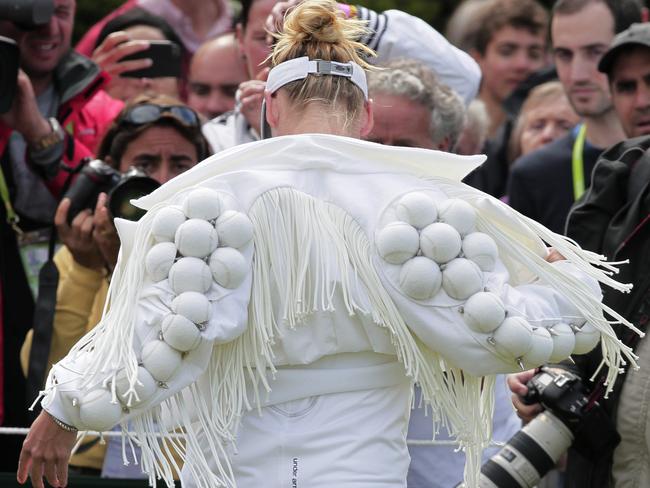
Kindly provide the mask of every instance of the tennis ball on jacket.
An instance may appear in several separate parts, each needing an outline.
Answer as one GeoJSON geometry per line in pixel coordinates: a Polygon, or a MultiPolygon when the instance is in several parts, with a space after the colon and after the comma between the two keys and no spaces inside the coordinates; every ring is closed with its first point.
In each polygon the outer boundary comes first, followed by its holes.
{"type": "Polygon", "coordinates": [[[464,256],[477,264],[482,271],[489,272],[493,271],[495,267],[498,255],[498,251],[497,246],[493,238],[484,233],[478,232],[472,232],[464,237],[462,244],[462,249],[464,256]]]}
{"type": "Polygon", "coordinates": [[[167,206],[169,207],[164,207],[157,211],[152,223],[151,233],[157,242],[173,242],[178,228],[186,219],[184,212],[180,208],[173,206],[167,206]]]}
{"type": "Polygon", "coordinates": [[[421,229],[436,221],[438,214],[437,206],[433,200],[423,192],[410,192],[403,196],[398,202],[396,206],[396,214],[398,219],[408,223],[417,229],[421,229]]]}
{"type": "Polygon", "coordinates": [[[147,253],[145,259],[145,269],[152,280],[156,282],[163,280],[168,277],[171,268],[174,263],[177,253],[177,248],[173,242],[160,242],[152,247],[147,253]]]}
{"type": "Polygon", "coordinates": [[[199,329],[192,321],[181,315],[171,314],[164,318],[161,327],[163,340],[172,347],[178,351],[185,352],[195,349],[201,343],[201,335],[199,329]]]}
{"type": "Polygon", "coordinates": [[[183,204],[183,211],[188,218],[194,218],[206,220],[211,220],[215,219],[220,215],[222,208],[222,203],[221,198],[218,192],[209,188],[197,188],[189,192],[183,204]]]}
{"type": "Polygon", "coordinates": [[[151,398],[157,392],[157,384],[155,380],[147,370],[143,366],[138,366],[137,373],[137,381],[133,388],[137,394],[137,400],[134,394],[131,398],[131,404],[127,405],[127,399],[126,395],[129,390],[129,381],[125,369],[120,370],[116,376],[115,383],[116,391],[121,402],[129,408],[133,408],[137,407],[151,398]]]}
{"type": "Polygon", "coordinates": [[[199,219],[189,219],[178,227],[175,237],[175,243],[180,253],[184,256],[203,258],[211,254],[217,247],[219,243],[217,232],[213,226],[205,220],[199,219]]]}
{"type": "Polygon", "coordinates": [[[465,258],[456,258],[445,265],[442,274],[442,286],[446,293],[451,297],[458,300],[465,300],[479,291],[483,288],[483,275],[477,264],[465,258]]]}
{"type": "Polygon", "coordinates": [[[182,360],[181,353],[162,340],[156,339],[145,344],[142,350],[142,355],[141,359],[144,367],[156,381],[163,382],[168,381],[174,374],[181,364],[182,360]]]}
{"type": "Polygon", "coordinates": [[[460,235],[455,228],[448,224],[437,222],[429,225],[422,230],[420,236],[420,248],[425,256],[440,264],[445,263],[457,257],[460,252],[462,240],[460,235]]]}
{"type": "Polygon", "coordinates": [[[220,215],[215,224],[216,230],[218,234],[220,245],[224,247],[240,248],[246,245],[253,237],[253,226],[251,221],[248,216],[240,212],[233,210],[227,210],[220,215]]]}
{"type": "Polygon", "coordinates": [[[205,293],[209,290],[212,284],[212,275],[209,266],[201,259],[194,257],[183,257],[174,263],[169,272],[169,283],[174,292],[178,295],[190,291],[205,293]]]}
{"type": "Polygon", "coordinates": [[[474,332],[489,333],[495,330],[502,323],[505,318],[506,314],[505,308],[501,300],[496,294],[488,292],[479,292],[472,295],[463,306],[463,318],[465,322],[474,332]]]}
{"type": "Polygon", "coordinates": [[[425,300],[430,298],[437,293],[440,289],[442,279],[440,270],[437,264],[433,261],[423,256],[417,256],[405,262],[400,271],[399,286],[406,294],[412,298],[420,300],[425,300]]]}
{"type": "Polygon", "coordinates": [[[417,254],[420,244],[419,234],[415,228],[406,222],[396,221],[388,224],[378,233],[376,243],[379,255],[387,262],[393,264],[402,264],[417,254]]]}
{"type": "Polygon", "coordinates": [[[512,359],[519,358],[529,351],[532,343],[532,338],[533,330],[529,323],[522,317],[507,317],[493,333],[495,347],[499,353],[512,359]]]}
{"type": "Polygon", "coordinates": [[[553,352],[548,361],[554,363],[568,358],[573,351],[575,346],[575,336],[571,327],[565,323],[558,323],[549,328],[553,342],[553,352]]]}
{"type": "Polygon", "coordinates": [[[590,323],[586,322],[580,327],[575,330],[575,345],[572,354],[586,354],[595,348],[600,340],[600,332],[590,323]]]}
{"type": "Polygon", "coordinates": [[[553,349],[553,341],[550,333],[545,327],[538,327],[533,330],[532,336],[531,347],[522,357],[522,361],[527,368],[533,368],[538,367],[547,362],[551,356],[553,349]]]}
{"type": "Polygon", "coordinates": [[[120,421],[122,410],[122,405],[118,402],[112,403],[112,395],[110,391],[102,388],[89,391],[83,395],[80,401],[79,413],[81,421],[87,430],[102,432],[109,430],[120,421]]]}
{"type": "Polygon", "coordinates": [[[476,211],[470,204],[460,199],[452,198],[444,201],[439,205],[438,212],[438,218],[440,222],[446,223],[452,226],[463,236],[474,231],[476,220],[476,211]]]}
{"type": "Polygon", "coordinates": [[[237,288],[244,280],[249,271],[249,267],[245,257],[240,252],[235,249],[227,247],[223,247],[215,250],[210,257],[209,261],[209,265],[214,281],[224,288],[231,289],[237,288]]]}
{"type": "Polygon", "coordinates": [[[179,295],[173,299],[171,306],[173,312],[183,316],[189,320],[196,324],[202,324],[208,322],[210,317],[211,307],[210,302],[204,294],[192,291],[188,291],[179,295]]]}

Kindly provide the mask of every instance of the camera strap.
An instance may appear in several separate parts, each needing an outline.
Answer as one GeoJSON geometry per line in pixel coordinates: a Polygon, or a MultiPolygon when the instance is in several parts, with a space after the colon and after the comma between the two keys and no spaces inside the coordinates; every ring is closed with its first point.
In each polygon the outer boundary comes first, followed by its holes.
{"type": "Polygon", "coordinates": [[[5,206],[6,212],[6,218],[7,222],[12,228],[16,233],[19,237],[23,233],[18,224],[20,220],[13,207],[11,203],[10,198],[9,192],[5,177],[1,167],[0,168],[0,198],[5,206]]]}
{"type": "MultiPolygon", "coordinates": [[[[38,293],[34,311],[32,344],[29,356],[27,382],[27,399],[37,398],[43,388],[47,371],[53,331],[53,326],[56,307],[59,272],[54,260],[55,247],[57,239],[56,226],[52,225],[48,247],[48,259],[39,270],[38,293]]],[[[71,183],[74,172],[70,172],[63,187],[61,194],[65,194],[71,183]]],[[[40,406],[36,405],[32,413],[34,419],[40,411],[40,406]]]]}

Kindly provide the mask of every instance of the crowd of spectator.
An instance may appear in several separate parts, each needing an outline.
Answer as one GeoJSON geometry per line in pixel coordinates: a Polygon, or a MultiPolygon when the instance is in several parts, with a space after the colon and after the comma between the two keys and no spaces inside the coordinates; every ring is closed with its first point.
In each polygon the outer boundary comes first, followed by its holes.
{"type": "MultiPolygon", "coordinates": [[[[20,68],[12,107],[0,116],[0,354],[0,426],[28,426],[28,410],[48,369],[100,320],[121,240],[109,209],[107,188],[76,214],[67,193],[95,158],[122,175],[134,168],[161,185],[217,152],[262,138],[262,108],[273,35],[285,12],[300,0],[242,0],[237,14],[226,0],[129,0],[98,22],[72,47],[76,0],[55,0],[51,20],[30,30],[0,18],[0,35],[14,40],[20,49],[20,68]],[[178,48],[178,57],[158,60],[149,49],[160,40],[178,48]],[[52,293],[48,292],[42,270],[52,261],[58,271],[52,293]]],[[[526,216],[596,252],[631,263],[623,274],[636,287],[633,294],[617,301],[605,294],[625,317],[643,330],[650,314],[648,211],[649,160],[624,158],[625,150],[638,147],[650,132],[650,24],[645,23],[647,12],[641,0],[557,0],[550,12],[536,0],[465,0],[451,19],[445,37],[419,18],[397,10],[376,12],[361,6],[340,4],[342,14],[367,21],[371,32],[361,41],[378,53],[367,84],[374,103],[374,126],[365,138],[371,142],[465,154],[486,153],[489,159],[464,182],[501,199],[526,216]]],[[[606,486],[611,477],[618,486],[650,486],[649,416],[640,406],[650,402],[644,383],[649,377],[646,369],[628,372],[607,407],[622,439],[620,446],[593,459],[571,450],[566,475],[560,474],[557,486],[606,486]]],[[[462,460],[456,463],[453,448],[413,447],[408,487],[452,487],[462,481],[462,460]]],[[[70,465],[79,473],[118,477],[139,477],[138,469],[121,467],[119,451],[91,436],[81,446],[70,465]]],[[[514,401],[517,412],[511,406],[504,380],[496,393],[494,438],[504,442],[526,422],[542,408],[514,401]]],[[[22,437],[4,436],[0,471],[15,471],[22,437]]],[[[589,378],[596,377],[600,358],[597,351],[586,360],[565,366],[589,378]]],[[[409,438],[431,438],[419,410],[414,408],[409,438]]],[[[525,394],[532,371],[508,379],[515,396],[525,394]]],[[[643,340],[629,343],[650,368],[650,347],[643,340]]]]}

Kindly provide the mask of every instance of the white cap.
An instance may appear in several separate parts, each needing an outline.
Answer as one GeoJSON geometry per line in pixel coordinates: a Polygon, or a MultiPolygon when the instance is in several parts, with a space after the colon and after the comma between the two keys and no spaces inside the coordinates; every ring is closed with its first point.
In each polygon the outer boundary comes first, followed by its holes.
{"type": "Polygon", "coordinates": [[[346,63],[332,61],[316,60],[311,60],[306,56],[297,58],[282,62],[270,70],[266,84],[266,88],[269,92],[273,93],[290,82],[306,78],[309,74],[341,76],[347,78],[361,89],[366,100],[368,99],[368,91],[366,77],[363,69],[357,64],[351,61],[346,63]]]}

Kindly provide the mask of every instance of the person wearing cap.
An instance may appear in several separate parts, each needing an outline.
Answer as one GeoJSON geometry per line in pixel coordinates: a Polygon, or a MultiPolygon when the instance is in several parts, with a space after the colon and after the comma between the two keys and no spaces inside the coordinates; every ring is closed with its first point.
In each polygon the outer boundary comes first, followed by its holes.
{"type": "Polygon", "coordinates": [[[551,25],[551,37],[554,59],[559,79],[575,112],[582,118],[582,122],[565,136],[545,146],[520,158],[513,163],[508,184],[508,202],[513,208],[558,233],[563,233],[567,214],[572,205],[590,185],[592,170],[599,156],[605,148],[626,138],[613,106],[607,77],[598,70],[598,63],[610,44],[616,33],[641,20],[641,9],[637,0],[558,0],[553,7],[551,25]]]}
{"type": "MultiPolygon", "coordinates": [[[[605,150],[595,165],[589,190],[571,209],[567,218],[566,234],[584,248],[603,255],[613,261],[630,261],[621,270],[619,279],[632,285],[632,293],[618,296],[605,292],[604,303],[620,311],[638,328],[647,334],[650,311],[650,159],[643,154],[650,146],[650,60],[650,23],[636,23],[617,35],[599,62],[598,70],[608,76],[612,101],[628,139],[605,150]]],[[[647,407],[650,402],[650,340],[616,329],[622,341],[638,356],[638,369],[628,365],[624,366],[616,387],[610,395],[603,397],[604,378],[599,373],[603,353],[598,347],[587,355],[574,357],[574,362],[565,362],[560,366],[580,375],[593,390],[590,400],[600,402],[608,416],[594,426],[605,439],[610,431],[614,440],[599,450],[585,450],[578,436],[568,455],[565,487],[570,488],[594,487],[601,488],[639,486],[650,486],[650,444],[648,433],[650,418],[647,407]]],[[[529,372],[511,376],[509,382],[514,393],[524,395],[526,391],[522,385],[531,377],[529,372]]],[[[526,419],[539,409],[539,405],[525,406],[515,399],[514,403],[520,415],[526,419]]]]}
{"type": "Polygon", "coordinates": [[[628,29],[616,36],[610,48],[599,63],[599,70],[607,75],[609,80],[613,104],[627,137],[631,138],[650,134],[650,24],[644,23],[638,23],[633,25],[628,29]]]}

